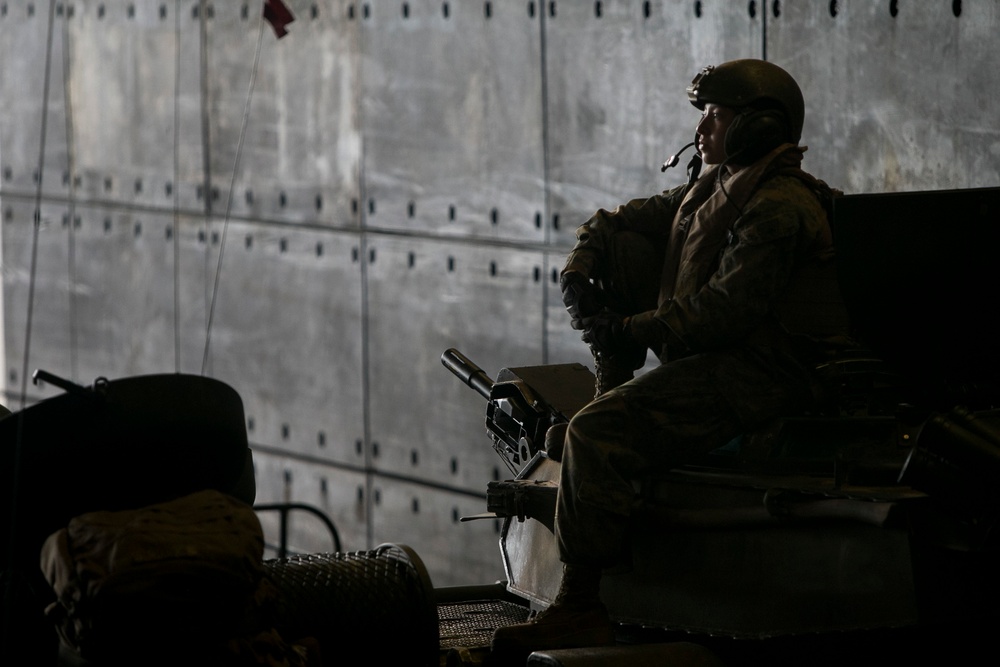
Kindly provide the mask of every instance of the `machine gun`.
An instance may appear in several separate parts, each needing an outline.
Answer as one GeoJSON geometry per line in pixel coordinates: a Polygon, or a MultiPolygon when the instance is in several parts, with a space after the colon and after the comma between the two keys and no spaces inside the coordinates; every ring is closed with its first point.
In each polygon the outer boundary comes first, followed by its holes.
{"type": "Polygon", "coordinates": [[[450,348],[442,354],[441,361],[445,367],[487,400],[486,429],[494,448],[514,474],[540,451],[544,450],[545,434],[552,425],[567,422],[582,407],[592,400],[594,379],[590,370],[578,363],[501,369],[495,382],[480,368],[457,350],[450,348]]]}

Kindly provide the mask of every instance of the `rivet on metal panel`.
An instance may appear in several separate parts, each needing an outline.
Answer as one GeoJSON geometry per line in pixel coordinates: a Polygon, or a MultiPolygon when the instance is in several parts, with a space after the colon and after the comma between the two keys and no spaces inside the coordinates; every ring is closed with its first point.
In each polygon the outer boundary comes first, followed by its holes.
{"type": "Polygon", "coordinates": [[[449,221],[455,221],[456,217],[456,211],[455,206],[451,205],[450,207],[449,205],[448,215],[449,221]]]}
{"type": "Polygon", "coordinates": [[[279,240],[279,252],[283,253],[287,251],[287,240],[288,239],[282,238],[280,239],[279,240]]]}
{"type": "Polygon", "coordinates": [[[411,465],[416,466],[419,464],[419,455],[417,450],[414,448],[411,452],[411,465]]]}
{"type": "Polygon", "coordinates": [[[82,183],[82,177],[78,175],[77,174],[74,178],[74,187],[80,187],[82,183]]]}
{"type": "Polygon", "coordinates": [[[34,5],[33,3],[29,3],[27,7],[27,14],[29,18],[34,16],[34,5]]]}
{"type": "Polygon", "coordinates": [[[549,5],[549,16],[551,17],[555,17],[556,15],[556,4],[555,0],[550,0],[549,5]]]}
{"type": "Polygon", "coordinates": [[[411,504],[412,513],[416,514],[419,513],[419,501],[417,498],[413,498],[411,504]]]}
{"type": "Polygon", "coordinates": [[[837,0],[830,0],[829,6],[829,10],[830,16],[835,18],[838,14],[839,10],[837,0]]]}
{"type": "Polygon", "coordinates": [[[362,503],[364,500],[364,489],[362,486],[358,486],[357,489],[357,502],[362,503]]]}
{"type": "Polygon", "coordinates": [[[450,15],[450,7],[448,2],[444,2],[442,5],[442,12],[444,19],[448,19],[450,15]]]}
{"type": "Polygon", "coordinates": [[[535,266],[533,270],[533,281],[537,283],[538,282],[540,282],[541,276],[541,271],[540,267],[535,266]]]}
{"type": "Polygon", "coordinates": [[[9,377],[11,382],[16,382],[17,380],[17,374],[16,370],[11,369],[9,373],[9,377]]]}
{"type": "Polygon", "coordinates": [[[649,0],[645,0],[643,3],[643,13],[644,19],[650,18],[651,14],[651,6],[649,0]]]}
{"type": "Polygon", "coordinates": [[[105,14],[105,7],[103,3],[99,5],[98,4],[97,15],[98,19],[103,19],[105,14]]]}
{"type": "Polygon", "coordinates": [[[112,225],[112,223],[110,218],[105,218],[103,222],[103,228],[105,233],[109,233],[111,229],[112,225]]]}
{"type": "Polygon", "coordinates": [[[363,444],[361,439],[357,439],[355,443],[355,449],[357,454],[360,455],[363,453],[363,444]]]}
{"type": "Polygon", "coordinates": [[[554,284],[558,284],[559,280],[559,269],[554,267],[551,272],[550,281],[554,284]]]}
{"type": "Polygon", "coordinates": [[[352,213],[353,215],[357,215],[358,211],[358,200],[356,199],[352,199],[351,202],[351,207],[352,213]]]}
{"type": "Polygon", "coordinates": [[[748,13],[751,19],[756,18],[757,10],[757,5],[756,0],[751,0],[748,4],[748,13]]]}
{"type": "Polygon", "coordinates": [[[245,193],[245,201],[248,206],[252,206],[254,201],[254,195],[252,190],[248,189],[245,193]]]}
{"type": "Polygon", "coordinates": [[[134,237],[138,238],[142,232],[142,225],[141,221],[137,221],[134,225],[133,231],[134,237]]]}
{"type": "Polygon", "coordinates": [[[377,442],[373,442],[371,447],[372,451],[372,456],[376,459],[379,455],[379,445],[377,442]]]}
{"type": "Polygon", "coordinates": [[[249,431],[253,431],[255,427],[255,421],[253,417],[248,417],[247,420],[247,430],[249,431]]]}
{"type": "Polygon", "coordinates": [[[212,245],[218,245],[220,238],[218,232],[213,232],[211,236],[211,241],[212,245]]]}
{"type": "Polygon", "coordinates": [[[323,207],[323,200],[322,195],[317,194],[315,200],[315,206],[317,211],[321,211],[323,207]]]}
{"type": "Polygon", "coordinates": [[[81,224],[81,217],[78,215],[74,217],[74,228],[80,228],[81,224]]]}
{"type": "Polygon", "coordinates": [[[352,21],[355,17],[355,8],[353,4],[350,4],[347,9],[348,19],[352,21]]]}
{"type": "Polygon", "coordinates": [[[409,218],[413,218],[415,214],[415,203],[411,200],[407,205],[407,213],[409,218]]]}
{"type": "Polygon", "coordinates": [[[413,252],[409,252],[408,255],[408,267],[412,269],[415,265],[415,253],[413,252]]]}
{"type": "Polygon", "coordinates": [[[359,256],[359,250],[357,247],[353,247],[351,252],[352,258],[352,262],[358,262],[359,256]]]}
{"type": "Polygon", "coordinates": [[[281,191],[279,194],[279,207],[283,208],[286,206],[287,202],[287,196],[285,192],[281,191]]]}
{"type": "Polygon", "coordinates": [[[557,213],[552,215],[552,225],[554,230],[558,230],[559,228],[559,216],[557,213]]]}
{"type": "Polygon", "coordinates": [[[492,15],[492,7],[491,2],[487,1],[484,4],[484,14],[486,19],[490,19],[492,15]]]}
{"type": "Polygon", "coordinates": [[[889,6],[889,10],[891,17],[895,18],[898,14],[898,0],[890,0],[889,6]]]}
{"type": "Polygon", "coordinates": [[[165,194],[168,198],[172,195],[173,191],[173,187],[172,182],[168,181],[165,184],[165,194]]]}
{"type": "Polygon", "coordinates": [[[320,492],[322,496],[328,496],[328,483],[326,478],[320,478],[320,492]]]}
{"type": "Polygon", "coordinates": [[[402,4],[402,15],[404,19],[408,19],[409,17],[409,4],[405,2],[403,3],[402,4]]]}
{"type": "Polygon", "coordinates": [[[537,212],[535,218],[535,226],[537,229],[541,229],[542,225],[542,214],[539,212],[537,212]]]}
{"type": "Polygon", "coordinates": [[[4,180],[9,181],[12,179],[12,169],[8,166],[4,168],[3,173],[4,180]]]}
{"type": "Polygon", "coordinates": [[[499,481],[500,479],[500,473],[499,468],[495,466],[493,469],[493,481],[499,481]]]}
{"type": "Polygon", "coordinates": [[[602,4],[601,0],[595,0],[594,7],[594,13],[596,18],[602,18],[602,4]]]}
{"type": "Polygon", "coordinates": [[[134,185],[134,189],[136,193],[141,193],[143,188],[142,178],[139,178],[135,180],[134,185]]]}
{"type": "Polygon", "coordinates": [[[497,267],[496,262],[491,261],[489,267],[489,272],[491,277],[495,277],[497,274],[497,267]]]}
{"type": "Polygon", "coordinates": [[[253,243],[253,239],[252,235],[248,234],[245,237],[245,249],[249,250],[250,249],[252,248],[253,243]]]}
{"type": "Polygon", "coordinates": [[[452,512],[452,519],[453,523],[455,523],[459,522],[460,518],[458,508],[453,507],[452,512]]]}
{"type": "Polygon", "coordinates": [[[131,19],[135,17],[135,8],[134,4],[130,3],[127,7],[127,16],[130,20],[131,19]]]}
{"type": "Polygon", "coordinates": [[[172,239],[173,237],[173,230],[171,226],[167,226],[165,229],[165,237],[168,241],[172,239]]]}
{"type": "Polygon", "coordinates": [[[310,14],[312,21],[319,17],[318,16],[319,12],[319,8],[317,4],[313,3],[310,8],[310,14]]]}
{"type": "Polygon", "coordinates": [[[529,1],[527,6],[528,14],[530,18],[534,18],[535,14],[535,2],[531,1],[529,1]]]}
{"type": "Polygon", "coordinates": [[[492,225],[497,225],[499,216],[497,208],[492,208],[490,212],[490,219],[492,225]]]}
{"type": "Polygon", "coordinates": [[[317,242],[315,248],[316,256],[318,257],[322,257],[324,252],[324,247],[322,243],[323,242],[317,242]]]}
{"type": "Polygon", "coordinates": [[[455,456],[450,459],[450,470],[452,474],[456,474],[458,470],[458,460],[455,456]]]}
{"type": "Polygon", "coordinates": [[[73,5],[69,5],[67,9],[67,17],[71,19],[74,18],[75,14],[75,6],[73,5]]]}
{"type": "Polygon", "coordinates": [[[374,263],[374,262],[376,258],[376,252],[374,248],[370,248],[369,251],[369,264],[374,263]]]}
{"type": "Polygon", "coordinates": [[[363,18],[366,19],[370,18],[370,7],[368,3],[363,4],[363,18]]]}
{"type": "Polygon", "coordinates": [[[961,0],[953,0],[952,5],[952,11],[955,17],[959,17],[962,12],[962,4],[961,0]]]}
{"type": "Polygon", "coordinates": [[[453,272],[455,267],[455,261],[454,257],[450,256],[449,255],[447,263],[448,271],[449,272],[453,272]]]}
{"type": "Polygon", "coordinates": [[[373,199],[369,199],[368,204],[368,210],[370,215],[374,215],[375,211],[375,200],[373,199]]]}
{"type": "Polygon", "coordinates": [[[103,185],[104,185],[104,189],[106,192],[111,190],[113,186],[113,181],[111,177],[105,177],[103,185]]]}
{"type": "Polygon", "coordinates": [[[287,423],[281,425],[281,437],[285,440],[289,439],[290,433],[290,427],[287,423]]]}
{"type": "Polygon", "coordinates": [[[326,446],[326,436],[324,432],[320,431],[317,435],[317,442],[318,446],[322,448],[326,446]]]}
{"type": "Polygon", "coordinates": [[[772,7],[772,13],[775,18],[780,17],[781,9],[780,0],[773,0],[772,7]]]}
{"type": "Polygon", "coordinates": [[[165,4],[161,4],[159,8],[159,16],[161,20],[163,20],[167,18],[167,12],[168,14],[167,8],[165,4]]]}
{"type": "Polygon", "coordinates": [[[701,0],[696,0],[694,4],[694,11],[696,18],[702,18],[702,4],[701,0]]]}

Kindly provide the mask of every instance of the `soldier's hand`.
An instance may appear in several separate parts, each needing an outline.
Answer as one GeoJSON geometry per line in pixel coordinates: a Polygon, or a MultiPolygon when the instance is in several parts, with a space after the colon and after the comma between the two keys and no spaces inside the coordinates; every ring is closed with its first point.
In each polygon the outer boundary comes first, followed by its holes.
{"type": "Polygon", "coordinates": [[[598,352],[607,357],[614,357],[619,352],[636,347],[636,343],[625,325],[625,318],[621,315],[608,310],[604,310],[594,316],[582,319],[582,340],[590,345],[598,352]]]}
{"type": "Polygon", "coordinates": [[[561,275],[560,282],[564,304],[571,317],[571,327],[577,330],[584,329],[583,320],[598,315],[603,307],[603,302],[601,290],[579,271],[572,271],[561,275]]]}

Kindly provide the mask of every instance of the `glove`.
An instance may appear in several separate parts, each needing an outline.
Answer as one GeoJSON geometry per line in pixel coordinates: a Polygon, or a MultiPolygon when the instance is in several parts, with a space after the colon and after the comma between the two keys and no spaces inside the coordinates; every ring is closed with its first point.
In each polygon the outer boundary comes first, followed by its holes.
{"type": "Polygon", "coordinates": [[[594,316],[583,318],[581,322],[583,330],[582,339],[603,356],[613,358],[620,352],[633,348],[638,345],[625,325],[625,317],[608,310],[604,310],[594,316]]]}
{"type": "Polygon", "coordinates": [[[571,325],[573,329],[580,330],[584,329],[583,320],[597,315],[603,310],[603,295],[600,289],[579,271],[571,271],[561,276],[560,283],[564,304],[571,317],[571,325]]]}
{"type": "Polygon", "coordinates": [[[605,310],[595,316],[582,320],[584,333],[581,338],[606,360],[619,367],[631,371],[641,368],[645,362],[647,347],[636,340],[631,331],[629,324],[630,319],[609,310],[605,310]]]}

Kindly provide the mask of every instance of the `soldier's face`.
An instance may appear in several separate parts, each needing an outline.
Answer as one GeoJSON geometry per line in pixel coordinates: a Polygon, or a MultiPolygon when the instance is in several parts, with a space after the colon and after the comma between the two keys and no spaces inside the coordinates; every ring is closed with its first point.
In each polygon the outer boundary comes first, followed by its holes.
{"type": "Polygon", "coordinates": [[[705,107],[700,121],[696,129],[699,150],[705,163],[711,165],[722,163],[726,159],[725,142],[726,134],[736,114],[733,109],[719,105],[708,103],[705,107]]]}

